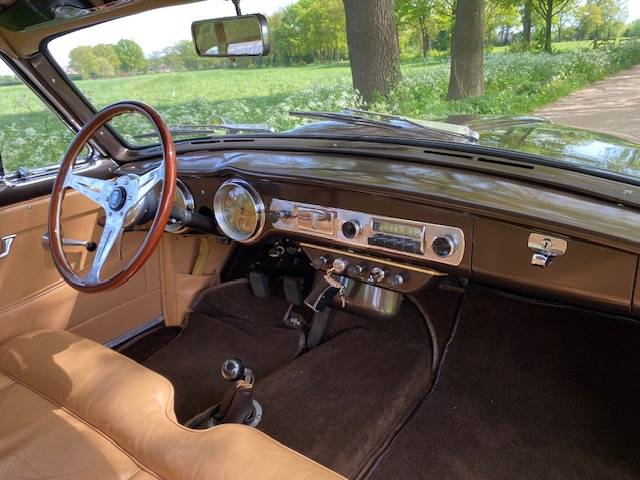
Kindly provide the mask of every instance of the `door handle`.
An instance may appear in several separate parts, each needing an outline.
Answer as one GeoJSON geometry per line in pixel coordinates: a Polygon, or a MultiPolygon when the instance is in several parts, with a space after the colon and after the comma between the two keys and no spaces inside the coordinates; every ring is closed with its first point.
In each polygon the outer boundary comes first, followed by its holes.
{"type": "Polygon", "coordinates": [[[11,235],[3,237],[0,240],[0,260],[5,258],[9,255],[13,242],[16,237],[16,235],[11,235]]]}

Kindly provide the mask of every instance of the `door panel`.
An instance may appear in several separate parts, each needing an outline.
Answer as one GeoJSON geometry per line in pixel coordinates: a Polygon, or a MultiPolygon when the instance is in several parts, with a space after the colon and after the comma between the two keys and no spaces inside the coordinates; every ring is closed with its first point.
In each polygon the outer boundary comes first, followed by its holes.
{"type": "MultiPolygon", "coordinates": [[[[46,232],[49,196],[0,208],[0,238],[10,235],[16,235],[9,254],[0,261],[0,342],[26,331],[36,328],[56,328],[67,329],[100,342],[105,342],[161,314],[160,273],[158,254],[154,254],[144,267],[125,285],[115,290],[96,294],[85,294],[75,291],[62,280],[53,263],[49,250],[43,245],[42,236],[46,232]]],[[[66,195],[63,207],[63,230],[65,238],[98,241],[102,229],[96,224],[101,212],[98,206],[76,192],[70,191],[66,195]]],[[[93,256],[84,249],[64,247],[73,268],[82,270],[88,266],[93,256]]],[[[139,247],[145,232],[131,232],[124,235],[123,251],[130,254],[139,247]]],[[[107,274],[122,265],[127,259],[121,260],[116,254],[112,254],[105,268],[107,274]]]]}

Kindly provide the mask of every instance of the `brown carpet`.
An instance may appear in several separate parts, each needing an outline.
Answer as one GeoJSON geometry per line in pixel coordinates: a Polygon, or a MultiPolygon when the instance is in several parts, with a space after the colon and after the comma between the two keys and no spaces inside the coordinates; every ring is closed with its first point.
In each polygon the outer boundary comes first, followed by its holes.
{"type": "Polygon", "coordinates": [[[160,326],[142,334],[134,338],[122,345],[118,346],[115,350],[137,362],[141,363],[173,341],[181,331],[181,327],[175,326],[160,326]]]}
{"type": "Polygon", "coordinates": [[[232,282],[221,288],[213,288],[194,309],[181,333],[169,344],[141,363],[147,367],[168,378],[173,384],[175,391],[175,410],[178,421],[184,423],[197,414],[218,403],[230,384],[221,378],[220,367],[224,359],[231,357],[241,358],[247,368],[251,368],[257,378],[264,378],[270,373],[284,366],[299,354],[303,343],[301,332],[285,327],[281,321],[287,309],[287,304],[278,298],[266,300],[258,299],[252,295],[247,283],[241,282],[232,282]],[[232,306],[237,315],[231,315],[232,306]]]}
{"type": "Polygon", "coordinates": [[[256,384],[256,399],[263,405],[264,417],[258,428],[289,447],[348,477],[357,474],[382,447],[427,391],[431,378],[431,349],[423,319],[411,303],[407,302],[397,319],[383,321],[366,319],[341,312],[331,321],[332,333],[329,340],[298,358],[285,367],[256,384]],[[348,325],[357,325],[368,322],[374,329],[358,328],[343,329],[348,325]],[[343,331],[336,333],[341,326],[343,331]]]}
{"type": "Polygon", "coordinates": [[[450,344],[436,386],[384,455],[370,478],[375,480],[396,478],[433,479],[636,479],[640,478],[640,325],[630,322],[573,309],[530,303],[500,295],[485,289],[473,288],[464,302],[456,335],[450,344]]]}

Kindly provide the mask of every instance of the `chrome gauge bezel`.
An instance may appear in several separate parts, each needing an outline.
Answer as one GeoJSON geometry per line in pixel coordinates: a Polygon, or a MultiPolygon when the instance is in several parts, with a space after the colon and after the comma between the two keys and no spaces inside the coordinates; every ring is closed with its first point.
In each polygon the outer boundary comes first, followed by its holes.
{"type": "Polygon", "coordinates": [[[244,180],[238,179],[231,179],[224,182],[219,188],[214,196],[213,209],[215,218],[219,228],[225,235],[235,241],[242,243],[250,243],[258,238],[261,234],[265,227],[266,221],[266,208],[261,196],[253,186],[244,180]],[[223,213],[222,203],[225,193],[231,187],[240,187],[247,191],[252,201],[255,211],[257,219],[257,223],[253,233],[246,235],[241,235],[227,224],[225,217],[223,213]]]}
{"type": "MultiPolygon", "coordinates": [[[[179,179],[177,179],[176,184],[176,196],[181,196],[184,204],[184,208],[192,214],[195,210],[195,203],[194,198],[191,192],[185,184],[179,179]]],[[[176,234],[180,234],[185,232],[190,229],[179,223],[168,223],[165,228],[165,232],[176,234]]],[[[177,203],[174,199],[174,204],[177,203]]]]}

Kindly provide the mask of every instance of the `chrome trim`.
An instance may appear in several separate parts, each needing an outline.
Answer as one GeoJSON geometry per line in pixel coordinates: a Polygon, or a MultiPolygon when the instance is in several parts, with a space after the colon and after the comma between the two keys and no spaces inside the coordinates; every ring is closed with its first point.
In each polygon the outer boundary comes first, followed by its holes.
{"type": "Polygon", "coordinates": [[[10,253],[12,245],[17,235],[13,234],[15,235],[12,235],[6,236],[1,239],[0,240],[2,247],[0,251],[0,260],[6,258],[10,253]]]}
{"type": "Polygon", "coordinates": [[[214,197],[213,209],[217,224],[224,234],[233,240],[242,243],[250,243],[257,239],[265,228],[266,220],[266,210],[265,205],[260,195],[252,185],[241,179],[232,179],[224,182],[217,191],[214,197]],[[245,189],[249,194],[253,202],[255,211],[257,216],[257,224],[254,232],[249,235],[239,235],[232,229],[228,227],[225,230],[226,221],[222,212],[222,199],[225,189],[230,186],[238,186],[245,189]]]}
{"type": "MultiPolygon", "coordinates": [[[[181,195],[185,206],[185,209],[191,213],[195,212],[195,203],[194,198],[191,192],[185,184],[179,179],[177,179],[176,184],[176,196],[181,195]]],[[[177,223],[172,224],[167,224],[165,228],[165,232],[176,234],[180,234],[186,232],[189,228],[177,223]]],[[[174,199],[174,204],[177,203],[174,199]]]]}
{"type": "Polygon", "coordinates": [[[309,243],[305,242],[299,242],[300,247],[312,248],[337,255],[346,255],[350,257],[374,263],[388,266],[433,276],[445,276],[448,274],[427,268],[415,266],[410,264],[406,264],[393,261],[356,253],[351,251],[347,252],[337,249],[309,243]]]}
{"type": "Polygon", "coordinates": [[[140,334],[157,326],[164,322],[163,316],[161,315],[151,319],[140,325],[105,343],[104,345],[109,348],[113,348],[121,345],[140,334]]]}
{"type": "Polygon", "coordinates": [[[395,317],[398,313],[404,298],[404,295],[395,291],[381,288],[375,285],[360,282],[344,276],[338,276],[338,280],[345,288],[346,305],[344,309],[363,315],[376,317],[382,319],[387,319],[395,317]]]}
{"type": "Polygon", "coordinates": [[[531,261],[532,265],[545,268],[553,257],[565,255],[567,248],[567,241],[563,239],[552,237],[548,235],[536,233],[531,233],[528,238],[528,248],[533,250],[531,261]]]}
{"type": "MultiPolygon", "coordinates": [[[[465,241],[463,229],[457,227],[434,224],[412,220],[387,217],[371,214],[296,202],[274,198],[269,205],[274,228],[283,231],[311,235],[318,238],[329,239],[334,242],[375,252],[391,253],[405,257],[431,261],[443,264],[457,266],[462,262],[465,250],[465,241]],[[419,244],[420,253],[412,253],[375,245],[370,245],[367,239],[377,233],[373,229],[373,221],[383,221],[421,228],[421,239],[417,240],[419,244]],[[282,212],[297,212],[300,208],[331,213],[333,225],[329,229],[325,224],[322,229],[301,228],[296,215],[286,215],[282,212]],[[434,239],[443,236],[450,237],[454,243],[455,247],[451,255],[444,257],[436,255],[431,246],[434,239]],[[362,232],[352,238],[346,237],[342,231],[342,224],[348,221],[356,221],[360,224],[362,232]]],[[[407,238],[396,235],[388,235],[399,238],[407,238]]]]}

